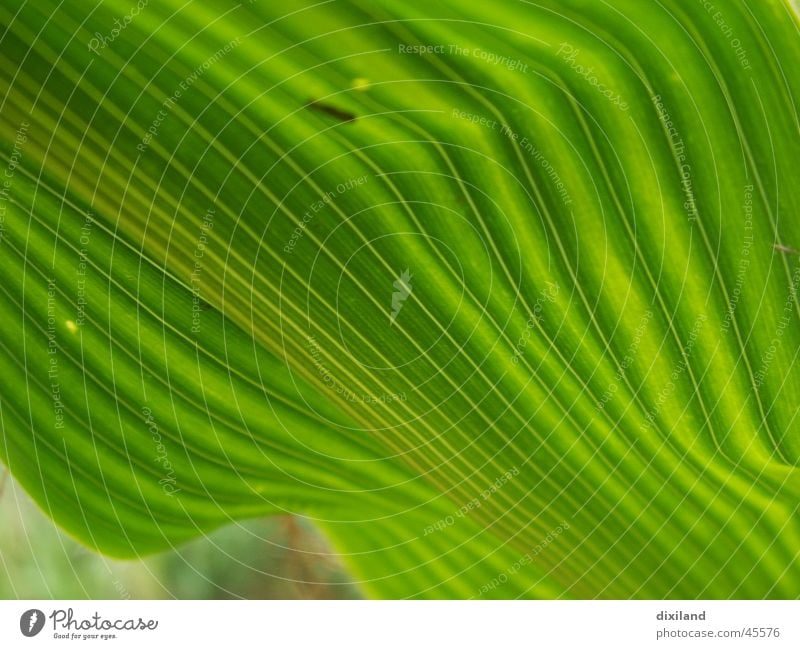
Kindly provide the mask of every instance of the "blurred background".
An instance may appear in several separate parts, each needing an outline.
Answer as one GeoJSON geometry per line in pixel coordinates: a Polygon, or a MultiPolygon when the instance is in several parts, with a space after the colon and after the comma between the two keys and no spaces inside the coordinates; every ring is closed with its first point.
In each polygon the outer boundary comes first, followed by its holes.
{"type": "Polygon", "coordinates": [[[172,551],[133,561],[117,561],[94,553],[67,536],[47,518],[0,464],[0,599],[159,599],[168,598],[191,599],[321,599],[360,598],[360,593],[339,561],[328,555],[330,548],[322,537],[307,520],[296,516],[282,516],[244,522],[224,528],[172,551]]]}

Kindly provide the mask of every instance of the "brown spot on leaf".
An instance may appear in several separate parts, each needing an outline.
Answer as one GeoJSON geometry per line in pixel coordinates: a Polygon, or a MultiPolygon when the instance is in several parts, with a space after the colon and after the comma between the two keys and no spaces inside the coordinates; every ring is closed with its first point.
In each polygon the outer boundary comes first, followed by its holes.
{"type": "Polygon", "coordinates": [[[774,243],[774,250],[777,252],[781,252],[787,254],[791,254],[800,255],[800,251],[794,248],[778,243],[774,243]]]}
{"type": "Polygon", "coordinates": [[[348,111],[343,110],[324,102],[317,100],[310,100],[306,105],[307,108],[324,114],[344,123],[355,121],[358,117],[356,115],[348,111]]]}

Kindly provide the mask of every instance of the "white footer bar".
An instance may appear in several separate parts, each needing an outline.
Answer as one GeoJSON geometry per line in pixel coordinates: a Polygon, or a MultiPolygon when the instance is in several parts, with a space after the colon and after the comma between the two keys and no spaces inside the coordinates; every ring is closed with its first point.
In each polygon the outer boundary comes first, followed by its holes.
{"type": "Polygon", "coordinates": [[[198,646],[247,647],[318,647],[326,649],[421,649],[429,647],[484,648],[498,646],[534,647],[545,646],[626,647],[800,647],[800,602],[791,601],[446,601],[120,601],[4,601],[0,603],[0,647],[128,647],[145,648],[198,646]]]}

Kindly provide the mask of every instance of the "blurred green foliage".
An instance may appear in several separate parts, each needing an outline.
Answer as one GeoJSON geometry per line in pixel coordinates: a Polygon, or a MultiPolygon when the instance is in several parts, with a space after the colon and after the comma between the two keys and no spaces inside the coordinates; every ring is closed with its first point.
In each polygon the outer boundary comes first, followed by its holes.
{"type": "Polygon", "coordinates": [[[360,593],[323,539],[307,520],[289,516],[236,523],[179,548],[140,560],[120,561],[105,557],[85,548],[53,524],[7,474],[4,468],[0,471],[0,599],[159,599],[163,598],[216,599],[244,598],[285,599],[324,598],[357,598],[360,593]]]}

